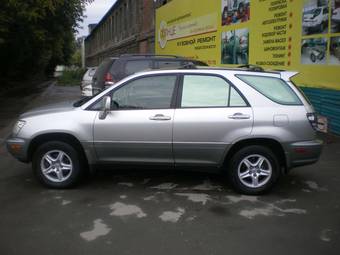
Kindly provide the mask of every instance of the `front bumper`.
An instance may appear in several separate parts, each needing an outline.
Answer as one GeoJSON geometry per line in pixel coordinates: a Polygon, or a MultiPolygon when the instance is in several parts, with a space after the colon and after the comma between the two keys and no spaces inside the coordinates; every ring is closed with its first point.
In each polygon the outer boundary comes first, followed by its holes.
{"type": "Polygon", "coordinates": [[[319,24],[311,23],[305,22],[307,23],[303,23],[302,26],[305,28],[314,29],[312,28],[317,28],[317,27],[321,25],[319,24]]]}
{"type": "Polygon", "coordinates": [[[307,165],[315,163],[319,160],[322,150],[323,145],[323,141],[321,140],[316,139],[316,140],[307,141],[290,143],[291,144],[286,145],[286,153],[287,165],[288,169],[295,167],[307,165]]]}
{"type": "Polygon", "coordinates": [[[14,157],[20,161],[25,163],[29,162],[28,155],[28,142],[25,140],[21,138],[16,138],[9,136],[6,140],[6,146],[9,153],[14,157]]]}
{"type": "Polygon", "coordinates": [[[332,17],[331,22],[334,26],[334,23],[336,25],[340,25],[340,18],[336,17],[337,18],[333,18],[332,17]]]}

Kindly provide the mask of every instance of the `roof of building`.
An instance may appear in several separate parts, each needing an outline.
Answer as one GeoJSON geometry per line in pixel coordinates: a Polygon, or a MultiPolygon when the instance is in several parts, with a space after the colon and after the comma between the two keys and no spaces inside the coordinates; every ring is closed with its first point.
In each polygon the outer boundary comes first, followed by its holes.
{"type": "Polygon", "coordinates": [[[125,0],[117,0],[105,14],[97,24],[92,30],[91,33],[84,39],[86,40],[90,37],[91,37],[92,33],[93,35],[94,33],[100,26],[110,15],[115,8],[122,2],[125,0]]]}

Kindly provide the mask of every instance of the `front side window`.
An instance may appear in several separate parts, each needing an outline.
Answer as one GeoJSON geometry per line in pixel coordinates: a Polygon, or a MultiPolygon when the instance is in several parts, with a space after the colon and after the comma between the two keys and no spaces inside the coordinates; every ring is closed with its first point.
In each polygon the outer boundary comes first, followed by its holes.
{"type": "Polygon", "coordinates": [[[293,90],[289,86],[289,85],[280,78],[264,76],[246,75],[237,75],[237,77],[271,100],[277,103],[285,105],[300,105],[302,104],[300,100],[293,90]]]}
{"type": "Polygon", "coordinates": [[[146,77],[135,80],[130,82],[114,91],[112,97],[112,102],[114,102],[119,109],[163,109],[170,108],[173,94],[176,82],[177,76],[173,75],[169,75],[165,76],[160,76],[146,77]]]}

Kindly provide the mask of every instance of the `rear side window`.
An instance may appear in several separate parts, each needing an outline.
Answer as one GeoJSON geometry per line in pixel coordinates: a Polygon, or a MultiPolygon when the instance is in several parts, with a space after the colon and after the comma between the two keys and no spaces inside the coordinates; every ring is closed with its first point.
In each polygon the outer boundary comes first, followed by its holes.
{"type": "Polygon", "coordinates": [[[151,61],[149,60],[137,60],[133,61],[127,61],[126,64],[125,69],[125,73],[127,76],[135,73],[138,72],[152,68],[151,67],[151,61]]]}
{"type": "Polygon", "coordinates": [[[271,100],[277,103],[284,105],[301,105],[302,103],[301,101],[295,93],[289,86],[288,84],[281,79],[273,77],[260,76],[250,75],[235,75],[240,79],[271,100]]]}
{"type": "Polygon", "coordinates": [[[234,107],[243,107],[247,106],[247,104],[237,91],[236,92],[235,88],[231,87],[230,92],[230,101],[229,106],[234,107]]]}
{"type": "Polygon", "coordinates": [[[181,107],[185,108],[192,107],[221,107],[236,106],[247,106],[246,102],[243,99],[234,88],[233,88],[223,79],[219,77],[214,76],[200,75],[184,75],[182,94],[181,107]]]}

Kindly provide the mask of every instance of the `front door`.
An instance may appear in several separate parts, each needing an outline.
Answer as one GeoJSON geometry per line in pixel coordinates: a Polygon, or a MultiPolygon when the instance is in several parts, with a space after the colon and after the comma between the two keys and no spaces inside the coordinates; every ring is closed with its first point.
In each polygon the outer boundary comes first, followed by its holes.
{"type": "Polygon", "coordinates": [[[104,120],[101,120],[97,117],[94,124],[94,144],[99,161],[104,162],[127,163],[142,163],[173,164],[172,145],[172,129],[174,113],[173,104],[173,100],[177,77],[176,75],[157,75],[155,76],[146,76],[130,81],[114,90],[111,95],[113,104],[115,109],[110,112],[104,120]]]}

